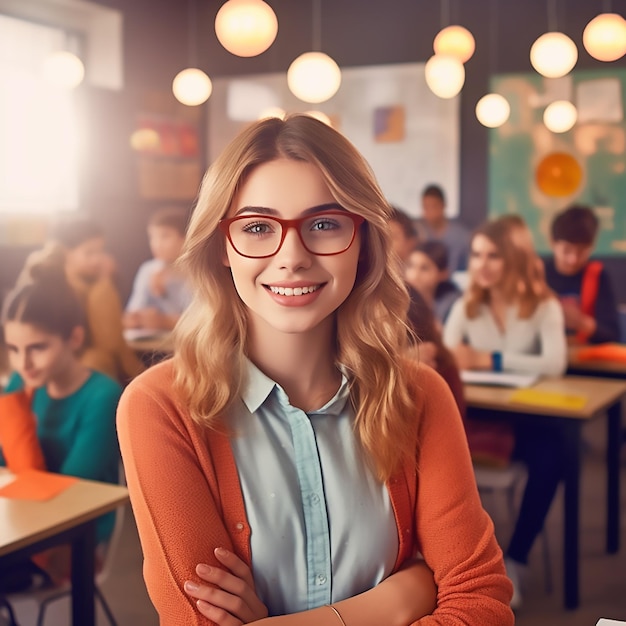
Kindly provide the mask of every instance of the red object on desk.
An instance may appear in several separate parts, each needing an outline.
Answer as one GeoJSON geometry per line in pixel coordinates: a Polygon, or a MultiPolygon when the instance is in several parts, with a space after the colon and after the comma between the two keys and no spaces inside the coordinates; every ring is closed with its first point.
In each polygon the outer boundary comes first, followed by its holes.
{"type": "Polygon", "coordinates": [[[601,360],[626,363],[626,344],[610,343],[604,343],[606,344],[601,344],[582,348],[577,352],[576,357],[578,361],[594,361],[601,360]]]}
{"type": "Polygon", "coordinates": [[[32,393],[22,390],[0,396],[0,442],[7,467],[15,474],[31,469],[42,470],[46,469],[44,457],[39,443],[35,418],[31,408],[32,393]]]}
{"type": "Polygon", "coordinates": [[[26,500],[43,501],[51,499],[78,481],[77,477],[50,473],[36,470],[28,470],[16,475],[14,480],[0,489],[0,497],[26,500]]]}

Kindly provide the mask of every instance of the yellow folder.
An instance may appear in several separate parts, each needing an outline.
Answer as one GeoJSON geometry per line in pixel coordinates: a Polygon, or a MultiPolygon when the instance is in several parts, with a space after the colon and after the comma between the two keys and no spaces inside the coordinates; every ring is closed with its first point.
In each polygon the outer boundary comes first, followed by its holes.
{"type": "Polygon", "coordinates": [[[557,392],[540,390],[532,388],[523,388],[513,392],[510,397],[511,402],[514,402],[526,404],[571,410],[580,410],[587,404],[587,396],[583,395],[557,392]]]}

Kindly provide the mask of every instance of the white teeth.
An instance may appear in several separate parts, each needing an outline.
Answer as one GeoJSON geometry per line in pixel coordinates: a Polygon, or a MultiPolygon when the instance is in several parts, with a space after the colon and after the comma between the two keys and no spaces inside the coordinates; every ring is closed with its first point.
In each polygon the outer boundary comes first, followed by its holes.
{"type": "Polygon", "coordinates": [[[268,286],[273,293],[286,296],[299,296],[314,292],[319,288],[319,285],[299,287],[294,288],[284,287],[268,286]]]}

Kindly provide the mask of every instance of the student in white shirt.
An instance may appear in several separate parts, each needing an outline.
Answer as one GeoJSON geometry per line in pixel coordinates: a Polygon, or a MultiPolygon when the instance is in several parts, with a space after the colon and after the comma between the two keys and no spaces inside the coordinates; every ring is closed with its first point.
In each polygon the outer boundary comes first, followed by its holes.
{"type": "MultiPolygon", "coordinates": [[[[563,315],[558,301],[536,271],[536,256],[528,241],[521,243],[518,228],[505,219],[498,219],[486,223],[475,232],[471,241],[469,268],[470,283],[466,294],[454,304],[444,328],[444,342],[454,353],[461,369],[532,372],[552,376],[562,375],[566,369],[567,357],[563,315]]],[[[505,556],[507,570],[515,586],[512,606],[520,607],[519,571],[526,563],[533,543],[542,528],[561,476],[563,448],[562,435],[556,423],[553,428],[542,427],[521,421],[516,423],[514,456],[524,461],[528,468],[528,480],[515,529],[505,556]]]]}

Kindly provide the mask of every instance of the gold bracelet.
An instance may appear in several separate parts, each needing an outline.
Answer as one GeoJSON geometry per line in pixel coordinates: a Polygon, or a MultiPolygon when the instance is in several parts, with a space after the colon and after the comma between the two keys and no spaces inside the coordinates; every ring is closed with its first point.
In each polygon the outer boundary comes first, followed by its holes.
{"type": "Polygon", "coordinates": [[[332,610],[335,614],[339,620],[342,626],[346,626],[346,624],[338,610],[331,604],[325,605],[332,610]]]}

